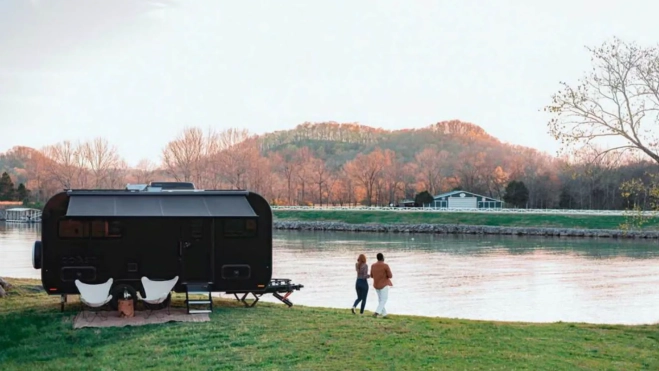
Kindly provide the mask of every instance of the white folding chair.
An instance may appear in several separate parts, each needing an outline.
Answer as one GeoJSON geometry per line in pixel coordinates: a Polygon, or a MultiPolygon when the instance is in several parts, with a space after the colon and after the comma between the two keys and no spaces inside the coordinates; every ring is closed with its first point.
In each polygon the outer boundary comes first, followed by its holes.
{"type": "MultiPolygon", "coordinates": [[[[146,296],[145,298],[142,298],[138,291],[138,296],[144,303],[145,308],[149,310],[148,318],[158,306],[166,300],[169,296],[171,291],[178,281],[179,276],[175,276],[173,279],[167,280],[155,281],[143,276],[141,280],[146,296]]],[[[166,305],[167,313],[170,314],[171,299],[166,305]]]]}
{"type": "MultiPolygon", "coordinates": [[[[77,279],[75,280],[75,284],[80,294],[80,300],[82,304],[83,312],[83,318],[87,319],[85,312],[85,307],[95,314],[93,321],[98,314],[102,312],[102,308],[108,305],[112,298],[110,291],[112,286],[113,280],[111,277],[107,282],[100,284],[86,284],[77,279]]],[[[105,319],[105,317],[101,314],[101,318],[105,319]]]]}

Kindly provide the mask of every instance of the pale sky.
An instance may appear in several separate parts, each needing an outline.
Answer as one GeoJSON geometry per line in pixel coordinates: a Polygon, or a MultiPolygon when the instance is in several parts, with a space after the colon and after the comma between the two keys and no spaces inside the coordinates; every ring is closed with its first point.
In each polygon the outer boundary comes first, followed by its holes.
{"type": "Polygon", "coordinates": [[[238,127],[257,133],[288,129],[306,121],[355,122],[388,129],[424,127],[439,121],[457,119],[475,123],[505,142],[532,146],[553,154],[559,145],[547,134],[547,116],[539,111],[559,87],[559,80],[574,81],[591,65],[584,45],[596,45],[615,36],[645,44],[657,43],[659,34],[659,1],[602,2],[593,0],[548,1],[498,0],[412,1],[368,0],[300,1],[161,0],[168,7],[148,6],[156,1],[122,0],[0,0],[0,152],[19,144],[38,148],[65,139],[76,140],[102,136],[118,146],[120,152],[132,165],[143,157],[160,162],[162,147],[186,126],[223,128],[238,127]]]}

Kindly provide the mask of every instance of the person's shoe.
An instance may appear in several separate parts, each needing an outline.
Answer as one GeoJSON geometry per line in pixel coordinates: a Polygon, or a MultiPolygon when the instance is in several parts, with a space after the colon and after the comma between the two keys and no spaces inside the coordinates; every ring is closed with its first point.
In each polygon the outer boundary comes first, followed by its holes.
{"type": "Polygon", "coordinates": [[[375,318],[377,318],[378,317],[378,313],[374,313],[373,316],[375,318]]]}
{"type": "Polygon", "coordinates": [[[352,307],[351,310],[352,314],[356,314],[355,309],[355,307],[352,307]]]}

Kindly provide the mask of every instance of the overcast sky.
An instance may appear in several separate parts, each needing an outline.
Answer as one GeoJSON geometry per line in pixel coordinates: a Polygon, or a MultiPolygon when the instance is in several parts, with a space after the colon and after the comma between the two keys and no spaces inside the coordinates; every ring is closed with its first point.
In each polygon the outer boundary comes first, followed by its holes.
{"type": "Polygon", "coordinates": [[[186,126],[243,127],[258,133],[292,128],[303,121],[356,122],[389,129],[423,127],[442,120],[459,119],[477,124],[503,141],[531,146],[554,153],[558,146],[547,134],[547,117],[538,110],[548,103],[560,80],[575,81],[591,63],[583,45],[597,45],[615,35],[642,43],[659,42],[659,1],[598,2],[591,0],[522,1],[446,0],[273,1],[161,0],[166,6],[139,0],[0,0],[0,152],[19,144],[38,148],[65,139],[75,140],[103,136],[117,145],[122,155],[132,164],[145,157],[159,162],[162,147],[186,126]]]}

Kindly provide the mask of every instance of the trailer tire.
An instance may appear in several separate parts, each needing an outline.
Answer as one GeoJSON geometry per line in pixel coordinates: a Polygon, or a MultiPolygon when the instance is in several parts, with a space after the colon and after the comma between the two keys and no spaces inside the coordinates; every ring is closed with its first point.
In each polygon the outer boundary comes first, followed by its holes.
{"type": "Polygon", "coordinates": [[[41,269],[42,265],[42,242],[40,241],[35,241],[33,248],[32,261],[34,269],[41,269]]]}
{"type": "Polygon", "coordinates": [[[125,284],[117,284],[112,287],[111,292],[112,298],[110,302],[110,307],[114,310],[118,310],[118,300],[123,297],[124,288],[126,290],[133,300],[133,306],[136,310],[138,301],[137,292],[131,285],[125,284]]]}

